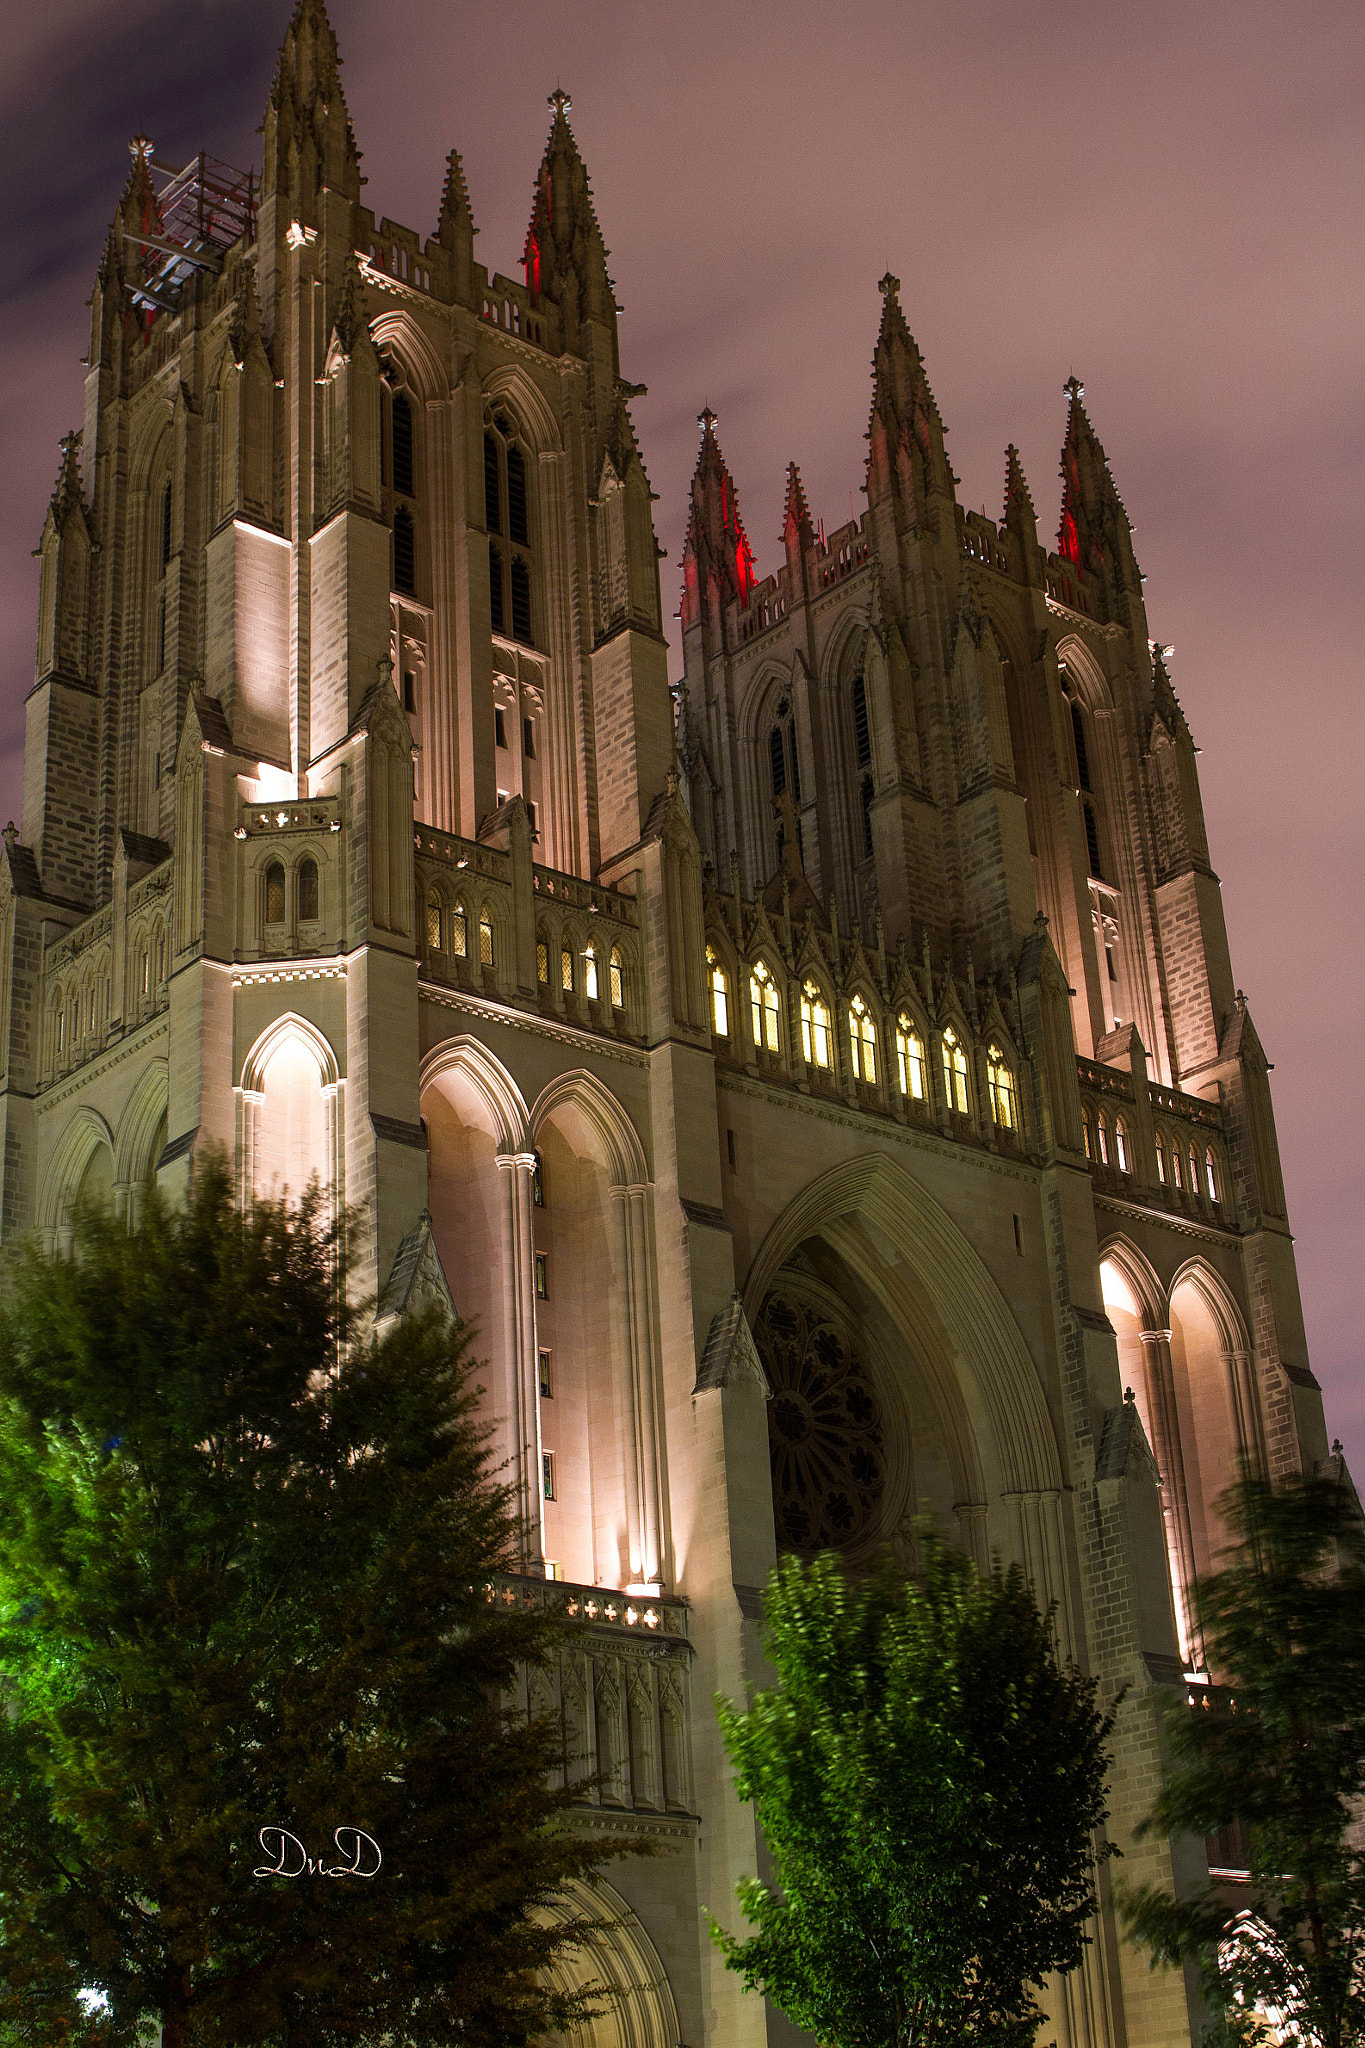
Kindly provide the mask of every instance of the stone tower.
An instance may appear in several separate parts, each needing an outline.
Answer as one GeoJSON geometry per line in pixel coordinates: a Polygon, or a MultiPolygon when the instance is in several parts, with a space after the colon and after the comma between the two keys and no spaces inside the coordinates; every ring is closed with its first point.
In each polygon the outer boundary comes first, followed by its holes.
{"type": "MultiPolygon", "coordinates": [[[[566,97],[557,92],[517,279],[484,268],[458,152],[429,238],[370,212],[322,0],[298,0],[269,96],[260,179],[204,157],[168,167],[140,137],[96,276],[83,425],[67,437],[45,529],[21,819],[0,860],[0,1226],[62,1243],[76,1193],[102,1189],[132,1223],[152,1179],[174,1195],[207,1145],[228,1149],[243,1193],[321,1181],[360,1213],[358,1268],[386,1317],[435,1292],[478,1321],[485,1403],[520,1498],[521,1563],[495,1597],[568,1600],[593,1630],[527,1707],[559,1713],[585,1828],[669,1849],[618,1863],[590,1897],[619,1996],[599,2043],[755,2045],[791,2031],[718,1966],[699,1915],[758,1865],[752,1814],[734,1802],[709,1700],[761,1680],[760,1589],[779,1547],[868,1557],[928,1504],[973,1556],[1018,1558],[1108,1696],[1124,1686],[1110,1822],[1134,1876],[1199,1873],[1204,1845],[1131,1840],[1156,1783],[1158,1699],[1201,1678],[1186,1589],[1219,1543],[1215,1498],[1244,1455],[1273,1471],[1321,1468],[1328,1452],[1301,1326],[1263,1053],[1231,972],[1188,729],[1148,623],[1125,509],[1073,383],[1058,552],[1046,553],[1013,448],[1000,524],[960,509],[940,415],[890,276],[874,358],[865,514],[827,538],[790,467],[779,574],[760,582],[712,415],[705,412],[683,563],[684,675],[670,694],[650,493],[619,365],[615,285],[566,97]]],[[[1106,1903],[1086,1965],[1047,1994],[1076,2048],[1188,2042],[1187,1991],[1124,1948],[1106,1903]]]]}

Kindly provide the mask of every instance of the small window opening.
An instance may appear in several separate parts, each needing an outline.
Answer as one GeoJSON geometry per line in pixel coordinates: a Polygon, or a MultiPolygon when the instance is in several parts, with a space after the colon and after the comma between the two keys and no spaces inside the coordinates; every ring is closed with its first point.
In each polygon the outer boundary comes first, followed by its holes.
{"type": "Polygon", "coordinates": [[[573,955],[571,948],[567,944],[561,948],[561,988],[563,992],[572,993],[575,985],[574,980],[573,955]]]}
{"type": "Polygon", "coordinates": [[[537,978],[540,985],[547,986],[549,981],[549,945],[544,939],[538,939],[537,944],[537,978]]]}
{"type": "Polygon", "coordinates": [[[927,1089],[926,1058],[924,1044],[908,1015],[902,1012],[897,1021],[897,1061],[899,1086],[902,1097],[922,1101],[926,1099],[927,1089]]]}
{"type": "Polygon", "coordinates": [[[538,1151],[534,1155],[534,1162],[531,1178],[531,1193],[533,1206],[541,1208],[545,1207],[545,1199],[542,1157],[538,1151]]]}
{"type": "Polygon", "coordinates": [[[512,637],[520,643],[530,645],[532,641],[530,575],[528,565],[521,557],[514,557],[511,566],[512,637]]]}
{"type": "Polygon", "coordinates": [[[524,717],[522,722],[523,730],[523,753],[525,759],[532,760],[536,758],[533,720],[529,717],[524,717]]]}
{"type": "Polygon", "coordinates": [[[403,699],[405,712],[415,713],[417,708],[416,701],[416,675],[412,670],[404,670],[403,675],[403,699]]]}
{"type": "Polygon", "coordinates": [[[726,1136],[727,1140],[727,1155],[729,1168],[732,1172],[737,1170],[737,1154],[735,1134],[732,1128],[727,1128],[726,1136]]]}
{"type": "Polygon", "coordinates": [[[505,749],[507,745],[504,710],[500,707],[495,707],[494,715],[495,735],[495,746],[500,749],[505,749]]]}
{"type": "Polygon", "coordinates": [[[267,924],[283,924],[285,916],[285,875],[283,867],[279,862],[272,862],[266,870],[265,883],[265,915],[267,924]]]}
{"type": "Polygon", "coordinates": [[[801,1019],[803,1052],[806,1062],[827,1071],[831,1066],[831,1042],[829,1009],[821,996],[818,986],[812,981],[807,981],[803,987],[801,999],[801,1019]]]}
{"type": "Polygon", "coordinates": [[[394,583],[395,589],[406,594],[415,594],[415,530],[412,518],[405,508],[400,508],[395,516],[393,533],[394,583]]]}
{"type": "Polygon", "coordinates": [[[714,947],[707,946],[706,953],[713,1022],[713,1031],[717,1036],[729,1038],[728,1000],[728,984],[714,947]]]}
{"type": "Polygon", "coordinates": [[[538,1354],[539,1388],[541,1399],[553,1399],[552,1367],[551,1352],[546,1349],[539,1349],[538,1354]]]}
{"type": "Polygon", "coordinates": [[[876,1034],[874,1022],[861,995],[855,995],[850,1006],[850,1034],[854,1076],[871,1087],[876,1082],[876,1034]]]}
{"type": "Polygon", "coordinates": [[[427,947],[434,952],[441,952],[443,948],[443,908],[439,895],[434,891],[429,894],[426,912],[426,927],[427,947]]]}
{"type": "Polygon", "coordinates": [[[852,704],[856,757],[856,765],[861,769],[871,764],[870,734],[864,677],[860,672],[854,677],[852,687],[852,704]]]}
{"type": "Polygon", "coordinates": [[[595,948],[591,944],[583,950],[585,995],[591,1000],[597,1000],[599,992],[597,958],[595,948]]]}
{"type": "Polygon", "coordinates": [[[534,1259],[535,1294],[537,1299],[548,1300],[548,1267],[547,1254],[537,1252],[534,1259]]]}
{"type": "Polygon", "coordinates": [[[543,1487],[544,1498],[548,1501],[554,1501],[556,1497],[556,1470],[555,1453],[546,1450],[542,1455],[543,1487]]]}
{"type": "Polygon", "coordinates": [[[624,1008],[623,962],[620,948],[612,948],[609,960],[609,978],[610,998],[613,1009],[619,1010],[624,1008]]]}
{"type": "Polygon", "coordinates": [[[942,1053],[945,1088],[949,1109],[959,1114],[968,1113],[967,1064],[964,1050],[954,1031],[950,1028],[943,1033],[942,1053]]]}
{"type": "Polygon", "coordinates": [[[494,937],[492,923],[486,910],[480,916],[479,931],[480,965],[491,968],[494,964],[494,937]]]}

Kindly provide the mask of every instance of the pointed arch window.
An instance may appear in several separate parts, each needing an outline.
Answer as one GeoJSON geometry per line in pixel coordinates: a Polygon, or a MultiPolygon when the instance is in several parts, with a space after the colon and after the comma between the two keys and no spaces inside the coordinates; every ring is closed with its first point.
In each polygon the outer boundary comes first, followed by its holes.
{"type": "MultiPolygon", "coordinates": [[[[801,803],[801,785],[799,755],[794,712],[789,696],[783,695],[779,700],[768,738],[769,768],[773,798],[789,793],[796,805],[801,803]]],[[[777,851],[780,857],[784,841],[784,828],[779,820],[776,826],[777,851]]]]}
{"type": "Polygon", "coordinates": [[[298,915],[301,923],[318,921],[320,908],[319,893],[319,876],[316,862],[310,857],[303,859],[298,872],[298,915]]]}
{"type": "Polygon", "coordinates": [[[550,953],[548,941],[542,936],[538,936],[536,949],[537,963],[537,979],[540,986],[549,986],[549,965],[550,953]]]}
{"type": "Polygon", "coordinates": [[[1131,1156],[1129,1136],[1127,1126],[1123,1118],[1116,1118],[1114,1130],[1114,1145],[1115,1161],[1120,1172],[1126,1175],[1131,1173],[1131,1156]]]}
{"type": "Polygon", "coordinates": [[[273,861],[267,867],[264,880],[265,922],[269,925],[283,925],[285,918],[285,872],[281,862],[273,861]]]}
{"type": "Polygon", "coordinates": [[[714,1035],[729,1038],[728,987],[727,979],[714,947],[708,945],[706,953],[714,1035]]]}
{"type": "Polygon", "coordinates": [[[1095,1132],[1095,1123],[1094,1112],[1088,1104],[1083,1104],[1082,1114],[1084,1146],[1087,1159],[1093,1162],[1098,1156],[1095,1132]]]}
{"type": "Polygon", "coordinates": [[[450,955],[462,958],[467,957],[468,945],[468,922],[467,913],[462,905],[457,905],[450,914],[447,951],[450,955]]]}
{"type": "Polygon", "coordinates": [[[812,979],[803,984],[801,999],[802,1050],[806,1063],[822,1070],[830,1070],[832,1062],[830,1012],[818,986],[812,979]]]}
{"type": "Polygon", "coordinates": [[[443,907],[439,894],[433,889],[428,896],[426,910],[426,937],[428,950],[439,953],[443,951],[444,929],[443,907]]]}
{"type": "Polygon", "coordinates": [[[926,1099],[927,1091],[926,1057],[924,1043],[908,1014],[903,1012],[897,1018],[896,1038],[898,1083],[902,1097],[922,1101],[926,1099]]]}
{"type": "Polygon", "coordinates": [[[567,942],[562,945],[560,966],[561,970],[561,990],[566,993],[572,993],[575,987],[574,958],[571,946],[567,942]]]}
{"type": "Polygon", "coordinates": [[[598,1000],[599,982],[596,948],[590,942],[583,951],[584,973],[584,986],[585,994],[589,1000],[598,1000]]]}
{"type": "Polygon", "coordinates": [[[513,420],[501,410],[486,415],[483,447],[485,522],[490,538],[490,612],[492,631],[526,645],[534,645],[535,576],[534,527],[530,465],[513,420]],[[491,545],[494,535],[504,544],[491,545]]]}
{"type": "Polygon", "coordinates": [[[870,1086],[875,1085],[877,1076],[877,1043],[875,1023],[861,994],[855,994],[850,1005],[850,1037],[854,1077],[870,1086]]]}
{"type": "Polygon", "coordinates": [[[1160,1184],[1165,1185],[1168,1180],[1167,1152],[1165,1138],[1163,1133],[1159,1128],[1155,1134],[1155,1148],[1158,1177],[1160,1184]]]}
{"type": "Polygon", "coordinates": [[[1099,1162],[1107,1167],[1110,1163],[1110,1142],[1109,1125],[1107,1116],[1102,1110],[1096,1117],[1096,1134],[1099,1162]]]}
{"type": "Polygon", "coordinates": [[[611,1006],[615,1010],[624,1009],[624,977],[622,953],[620,947],[612,947],[609,957],[609,990],[611,1006]]]}
{"type": "Polygon", "coordinates": [[[759,960],[750,973],[750,1002],[753,1043],[756,1050],[763,1049],[775,1054],[780,1051],[779,996],[770,971],[765,962],[759,960]]]}
{"type": "Polygon", "coordinates": [[[1205,1169],[1207,1193],[1210,1201],[1216,1203],[1221,1202],[1220,1183],[1215,1155],[1211,1146],[1206,1149],[1205,1160],[1205,1169]]]}
{"type": "Polygon", "coordinates": [[[998,1128],[1015,1132],[1018,1127],[1018,1110],[1014,1075],[999,1045],[992,1043],[987,1052],[987,1070],[988,1088],[992,1114],[998,1128]]]}
{"type": "Polygon", "coordinates": [[[479,924],[479,945],[480,965],[491,968],[494,964],[494,936],[491,918],[486,908],[480,915],[479,924]]]}
{"type": "Polygon", "coordinates": [[[942,1054],[945,1090],[949,1108],[958,1114],[967,1114],[969,1106],[966,1055],[961,1043],[951,1027],[944,1031],[942,1043],[942,1054]]]}

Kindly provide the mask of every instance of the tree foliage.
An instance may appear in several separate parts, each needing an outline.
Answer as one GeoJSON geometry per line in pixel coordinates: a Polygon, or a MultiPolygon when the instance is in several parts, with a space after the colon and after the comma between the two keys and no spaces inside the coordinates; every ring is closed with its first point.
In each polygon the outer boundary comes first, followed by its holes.
{"type": "Polygon", "coordinates": [[[435,1312],[369,1336],[347,1302],[345,1258],[313,1192],[297,1210],[269,1202],[238,1212],[221,1162],[200,1173],[183,1213],[152,1199],[136,1236],[105,1213],[79,1217],[74,1258],[23,1255],[0,1321],[0,1653],[9,1713],[0,1712],[0,2025],[8,2042],[132,2044],[144,2015],[161,2016],[166,2048],[203,2043],[520,2043],[575,2016],[538,1975],[576,1928],[537,1924],[536,1910],[598,1858],[560,1820],[569,1795],[548,1789],[560,1737],[502,1706],[520,1665],[550,1659],[569,1625],[538,1608],[489,1602],[488,1575],[511,1560],[509,1492],[494,1480],[466,1376],[464,1336],[435,1312]],[[365,1829],[384,1857],[378,1876],[253,1877],[253,1870],[296,1857],[262,1852],[261,1827],[286,1829],[329,1869],[374,1861],[336,1828],[365,1829]],[[107,2010],[87,2012],[81,1989],[103,1992],[107,2010]]]}
{"type": "Polygon", "coordinates": [[[1124,1902],[1131,1929],[1159,1964],[1196,1960],[1214,2016],[1216,2034],[1242,2041],[1259,2032],[1255,2008],[1274,2014],[1305,2044],[1338,2048],[1365,2041],[1365,1860],[1355,1819],[1365,1787],[1365,1537],[1350,1489],[1330,1479],[1292,1477],[1279,1485],[1245,1476],[1218,1504],[1234,1540],[1224,1569],[1195,1583],[1194,1602],[1209,1669],[1218,1682],[1204,1708],[1177,1710],[1169,1725],[1172,1770],[1147,1826],[1208,1836],[1242,1825],[1251,1876],[1246,1886],[1211,1885],[1201,1896],[1177,1900],[1153,1886],[1130,1892],[1124,1902]]]}
{"type": "Polygon", "coordinates": [[[780,1688],[758,1694],[747,1712],[721,1701],[720,1717],[740,1796],[753,1803],[775,1867],[776,1889],[750,1878],[738,1890],[754,1934],[739,1939],[710,1924],[729,1965],[829,2048],[1027,2048],[1041,2017],[1030,1988],[1081,1959],[1093,1897],[1093,1835],[1105,1817],[1106,1738],[1112,1722],[1096,1711],[1094,1682],[1056,1663],[1048,1625],[1018,1567],[986,1576],[924,1529],[920,1577],[911,1581],[889,1560],[867,1578],[849,1577],[834,1554],[780,1562],[766,1592],[766,1645],[780,1688]]]}

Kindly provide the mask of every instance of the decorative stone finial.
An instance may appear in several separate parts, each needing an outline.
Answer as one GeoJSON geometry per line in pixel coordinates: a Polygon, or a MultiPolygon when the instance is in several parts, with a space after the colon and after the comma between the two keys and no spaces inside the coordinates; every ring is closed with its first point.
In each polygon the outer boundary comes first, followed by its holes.
{"type": "Polygon", "coordinates": [[[1083,397],[1084,393],[1084,385],[1072,371],[1063,387],[1064,391],[1073,402],[1083,397]]]}
{"type": "Polygon", "coordinates": [[[883,297],[889,296],[898,296],[900,288],[900,280],[893,274],[888,271],[883,276],[879,282],[878,288],[883,297]]]}
{"type": "Polygon", "coordinates": [[[554,110],[557,118],[563,118],[571,108],[572,103],[569,95],[558,84],[555,90],[548,98],[547,103],[554,110]]]}

